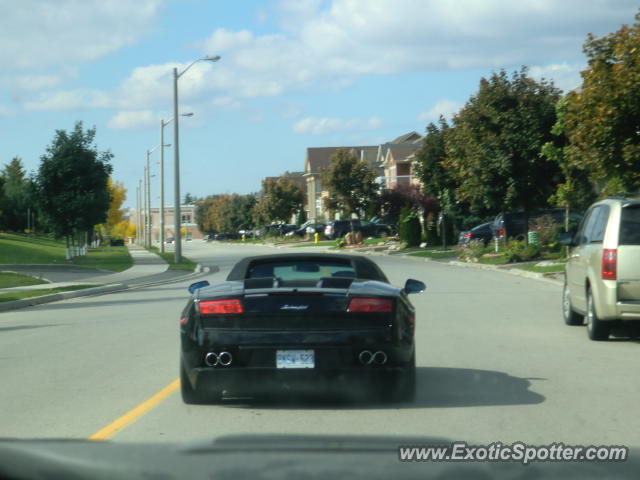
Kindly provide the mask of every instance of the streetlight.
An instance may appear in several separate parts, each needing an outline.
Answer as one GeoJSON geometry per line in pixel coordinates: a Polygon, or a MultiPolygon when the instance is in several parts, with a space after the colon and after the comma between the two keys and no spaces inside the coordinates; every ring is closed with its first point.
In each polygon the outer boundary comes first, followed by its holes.
{"type": "Polygon", "coordinates": [[[181,223],[180,200],[179,152],[179,131],[178,98],[178,79],[183,75],[196,63],[200,61],[204,61],[217,62],[221,57],[216,55],[203,57],[194,61],[186,67],[180,74],[175,66],[173,69],[173,82],[174,138],[174,224],[175,232],[174,236],[175,240],[175,263],[181,263],[181,223]]]}
{"type": "MultiPolygon", "coordinates": [[[[164,253],[165,228],[164,197],[164,148],[161,148],[160,169],[161,184],[160,193],[160,248],[162,253],[164,253]]],[[[174,119],[172,118],[165,122],[162,118],[161,120],[160,139],[160,145],[170,148],[171,144],[164,144],[164,127],[171,123],[174,119]]],[[[190,117],[194,115],[194,113],[190,112],[179,115],[185,117],[190,117]]]]}

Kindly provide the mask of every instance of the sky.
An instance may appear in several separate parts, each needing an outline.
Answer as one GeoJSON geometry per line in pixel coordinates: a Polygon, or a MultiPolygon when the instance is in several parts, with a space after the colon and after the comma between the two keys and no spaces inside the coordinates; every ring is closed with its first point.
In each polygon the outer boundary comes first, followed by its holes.
{"type": "MultiPolygon", "coordinates": [[[[502,69],[511,72],[527,65],[532,76],[549,80],[565,92],[580,86],[580,72],[587,64],[581,48],[589,32],[601,37],[633,22],[638,2],[623,0],[272,0],[0,0],[0,130],[0,168],[18,155],[29,172],[35,172],[57,130],[71,130],[77,121],[95,129],[98,149],[112,151],[113,179],[123,183],[127,191],[126,207],[135,207],[136,189],[143,174],[148,151],[159,146],[161,121],[173,118],[172,68],[183,69],[206,55],[220,55],[219,62],[196,62],[179,80],[179,112],[195,114],[180,119],[181,192],[201,197],[214,194],[258,192],[263,178],[303,170],[307,147],[377,145],[412,131],[423,134],[427,123],[455,114],[478,89],[480,79],[502,69]]],[[[173,202],[173,146],[165,148],[165,195],[170,206],[173,202]]],[[[159,206],[159,148],[151,154],[152,205],[159,206]]],[[[165,127],[165,143],[172,143],[173,125],[165,127]]]]}

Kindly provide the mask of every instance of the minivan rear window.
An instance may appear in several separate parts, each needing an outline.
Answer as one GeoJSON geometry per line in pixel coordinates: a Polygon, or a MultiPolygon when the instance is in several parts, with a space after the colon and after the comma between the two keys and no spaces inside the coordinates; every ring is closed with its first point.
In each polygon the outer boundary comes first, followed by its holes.
{"type": "Polygon", "coordinates": [[[619,245],[640,245],[640,204],[631,204],[623,207],[621,214],[621,219],[619,237],[619,245]]]}

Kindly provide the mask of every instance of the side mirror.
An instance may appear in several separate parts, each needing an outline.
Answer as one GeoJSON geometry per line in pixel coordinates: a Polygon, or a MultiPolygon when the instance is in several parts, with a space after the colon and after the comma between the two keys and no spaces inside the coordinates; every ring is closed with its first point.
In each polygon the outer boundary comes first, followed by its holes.
{"type": "Polygon", "coordinates": [[[421,281],[416,280],[412,279],[408,279],[405,284],[404,289],[407,294],[420,293],[424,292],[426,289],[426,285],[421,281]]]}
{"type": "Polygon", "coordinates": [[[193,294],[197,289],[203,288],[210,285],[209,281],[203,280],[205,281],[194,282],[196,283],[191,284],[188,288],[189,293],[193,294]]]}
{"type": "Polygon", "coordinates": [[[572,247],[576,245],[575,241],[574,240],[574,233],[572,232],[563,232],[558,235],[558,242],[562,245],[572,247]]]}

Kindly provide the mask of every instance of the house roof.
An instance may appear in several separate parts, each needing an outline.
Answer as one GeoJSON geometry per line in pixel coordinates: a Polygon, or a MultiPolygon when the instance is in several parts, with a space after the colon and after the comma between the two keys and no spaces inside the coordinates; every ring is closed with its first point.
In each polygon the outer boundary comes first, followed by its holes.
{"type": "Polygon", "coordinates": [[[389,161],[400,162],[409,160],[409,157],[413,156],[420,148],[420,144],[408,144],[396,145],[392,144],[389,145],[385,161],[389,161]]]}
{"type": "Polygon", "coordinates": [[[331,155],[341,148],[348,150],[359,158],[361,158],[361,152],[364,151],[365,160],[373,166],[373,163],[371,162],[372,156],[377,150],[378,146],[343,146],[341,147],[317,147],[307,148],[307,154],[305,164],[305,174],[318,174],[321,170],[329,165],[331,155]]]}
{"type": "Polygon", "coordinates": [[[387,143],[395,144],[408,143],[413,143],[422,139],[422,136],[417,133],[418,132],[413,131],[411,132],[410,132],[400,136],[393,140],[387,143]]]}

